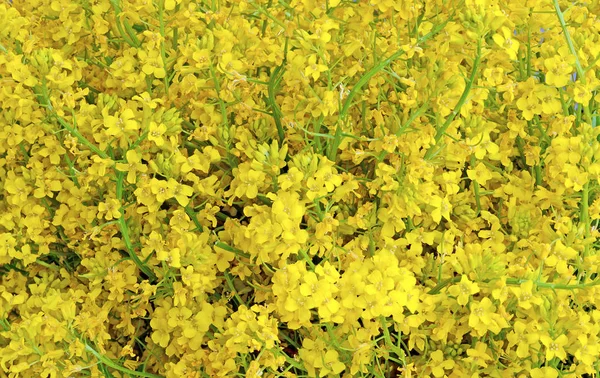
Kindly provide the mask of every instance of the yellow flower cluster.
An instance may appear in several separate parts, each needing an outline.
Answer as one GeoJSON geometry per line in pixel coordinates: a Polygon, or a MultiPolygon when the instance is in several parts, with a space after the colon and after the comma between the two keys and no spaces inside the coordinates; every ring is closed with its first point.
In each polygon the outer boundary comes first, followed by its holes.
{"type": "Polygon", "coordinates": [[[0,376],[13,377],[395,377],[597,377],[600,366],[600,1],[534,0],[238,0],[6,0],[0,4],[0,376]]]}

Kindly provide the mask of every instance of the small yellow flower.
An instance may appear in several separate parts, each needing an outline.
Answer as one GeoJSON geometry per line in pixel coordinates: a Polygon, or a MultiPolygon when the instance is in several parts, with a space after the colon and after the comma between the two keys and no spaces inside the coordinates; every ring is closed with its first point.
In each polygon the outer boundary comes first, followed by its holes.
{"type": "Polygon", "coordinates": [[[119,219],[122,215],[120,211],[121,205],[118,200],[113,198],[108,200],[105,202],[100,202],[98,206],[98,210],[99,214],[104,214],[104,219],[109,220],[115,219],[119,219]]]}
{"type": "Polygon", "coordinates": [[[555,338],[551,337],[546,334],[540,335],[540,340],[545,347],[545,356],[547,361],[550,361],[552,358],[557,357],[563,362],[567,357],[566,350],[565,352],[564,348],[568,343],[569,341],[567,336],[563,334],[555,338]]]}
{"type": "Polygon", "coordinates": [[[450,221],[450,217],[451,217],[450,213],[452,210],[452,205],[449,200],[446,196],[442,198],[442,197],[435,195],[429,200],[430,205],[434,207],[434,209],[431,213],[431,216],[434,222],[439,224],[443,216],[447,221],[450,221]]]}
{"type": "Polygon", "coordinates": [[[167,183],[167,184],[171,191],[174,197],[181,206],[187,206],[190,201],[189,197],[191,197],[194,191],[192,187],[178,182],[172,178],[170,178],[167,183]]]}
{"type": "Polygon", "coordinates": [[[312,77],[313,80],[317,81],[322,73],[328,70],[328,68],[326,65],[317,63],[318,61],[317,55],[310,55],[303,74],[307,77],[312,77]]]}
{"type": "Polygon", "coordinates": [[[472,295],[477,294],[480,289],[477,283],[471,282],[466,275],[462,275],[461,280],[458,284],[451,286],[448,290],[449,293],[457,298],[457,302],[464,307],[468,302],[472,295]]]}
{"type": "Polygon", "coordinates": [[[166,126],[162,123],[158,124],[153,121],[149,123],[148,136],[148,140],[153,142],[159,147],[163,146],[165,142],[164,135],[167,130],[166,126]]]}
{"type": "Polygon", "coordinates": [[[492,179],[492,174],[488,168],[486,167],[484,163],[479,162],[474,169],[468,169],[467,174],[470,179],[477,182],[480,186],[485,186],[488,180],[492,179]]]}
{"type": "Polygon", "coordinates": [[[126,153],[126,159],[127,163],[117,163],[115,166],[116,169],[123,172],[127,172],[127,176],[126,179],[128,183],[135,184],[137,180],[137,173],[139,172],[143,173],[147,171],[148,167],[141,162],[141,155],[135,150],[128,150],[126,153]]]}
{"type": "Polygon", "coordinates": [[[502,34],[497,33],[493,35],[493,39],[496,44],[504,49],[505,52],[507,53],[511,60],[517,60],[517,55],[519,48],[520,44],[516,39],[512,38],[512,32],[508,27],[504,26],[502,28],[502,34]]]}

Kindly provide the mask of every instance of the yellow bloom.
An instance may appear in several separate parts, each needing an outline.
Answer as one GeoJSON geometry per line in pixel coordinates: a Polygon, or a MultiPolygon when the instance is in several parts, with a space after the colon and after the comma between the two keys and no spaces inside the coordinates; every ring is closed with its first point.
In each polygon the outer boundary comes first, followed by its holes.
{"type": "Polygon", "coordinates": [[[475,283],[470,281],[466,275],[462,275],[461,280],[458,284],[451,286],[448,290],[449,293],[457,298],[457,302],[464,307],[468,302],[471,296],[479,292],[479,286],[475,283]]]}
{"type": "Polygon", "coordinates": [[[573,66],[575,62],[575,58],[567,51],[562,52],[562,54],[544,60],[544,65],[547,71],[546,74],[546,84],[557,87],[565,87],[570,81],[573,70],[573,66]],[[566,58],[562,55],[566,55],[566,58]]]}
{"type": "Polygon", "coordinates": [[[545,356],[547,361],[550,361],[552,358],[557,357],[563,361],[567,358],[566,350],[565,352],[564,348],[568,343],[569,341],[567,336],[563,334],[555,338],[551,337],[546,334],[540,335],[540,340],[545,347],[545,356]]]}
{"type": "Polygon", "coordinates": [[[142,172],[143,173],[147,171],[148,167],[141,162],[141,155],[135,150],[128,150],[126,153],[126,159],[127,163],[118,163],[115,165],[116,169],[123,172],[127,172],[127,176],[126,179],[128,183],[135,184],[137,180],[137,172],[142,172]]]}
{"type": "Polygon", "coordinates": [[[497,33],[493,35],[493,39],[496,44],[504,49],[504,50],[509,56],[511,60],[517,60],[517,55],[520,45],[518,41],[512,38],[512,32],[508,27],[504,26],[502,28],[502,34],[497,33]]]}
{"type": "Polygon", "coordinates": [[[468,169],[467,174],[470,179],[477,182],[480,186],[485,186],[488,180],[492,179],[492,174],[488,168],[486,167],[484,163],[480,162],[472,169],[468,169]]]}
{"type": "Polygon", "coordinates": [[[119,201],[113,198],[108,200],[105,202],[100,202],[98,206],[98,210],[99,214],[104,214],[104,218],[107,220],[117,219],[121,217],[120,209],[121,205],[119,201]]]}
{"type": "Polygon", "coordinates": [[[178,182],[172,178],[170,178],[167,183],[168,186],[172,192],[173,196],[181,206],[187,206],[190,201],[189,197],[191,197],[193,193],[193,189],[192,187],[178,182]]]}
{"type": "Polygon", "coordinates": [[[530,373],[531,378],[557,378],[559,375],[558,371],[555,368],[546,366],[545,367],[532,369],[530,373]]]}
{"type": "Polygon", "coordinates": [[[450,213],[452,210],[452,205],[449,200],[446,196],[443,198],[439,196],[435,195],[429,199],[429,204],[435,208],[431,213],[431,216],[434,222],[439,224],[443,216],[447,221],[450,221],[450,213]]]}
{"type": "Polygon", "coordinates": [[[148,135],[147,139],[153,142],[159,147],[163,146],[165,142],[164,135],[167,130],[166,126],[162,123],[158,124],[153,121],[149,123],[148,135]]]}
{"type": "Polygon", "coordinates": [[[495,309],[490,299],[485,297],[479,302],[473,302],[471,305],[470,313],[468,322],[469,326],[474,328],[481,334],[483,334],[489,330],[493,331],[494,333],[498,333],[500,330],[498,326],[493,317],[495,309]]]}
{"type": "Polygon", "coordinates": [[[326,65],[317,63],[317,55],[310,55],[303,74],[307,77],[312,77],[314,81],[318,80],[322,72],[328,71],[328,67],[326,65]]]}
{"type": "Polygon", "coordinates": [[[134,131],[138,130],[139,126],[136,120],[135,121],[135,116],[132,110],[127,108],[115,116],[110,116],[108,115],[104,117],[104,123],[107,128],[107,134],[113,136],[120,137],[124,135],[128,132],[134,131]]]}

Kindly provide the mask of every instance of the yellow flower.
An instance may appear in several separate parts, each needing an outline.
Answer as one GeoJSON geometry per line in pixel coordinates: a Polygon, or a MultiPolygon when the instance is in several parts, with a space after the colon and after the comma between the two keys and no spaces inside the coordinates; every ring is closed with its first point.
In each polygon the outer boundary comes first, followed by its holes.
{"type": "Polygon", "coordinates": [[[167,184],[172,193],[173,196],[181,206],[187,206],[190,201],[189,197],[192,196],[193,192],[194,192],[192,187],[178,182],[171,177],[167,182],[167,184]]]}
{"type": "Polygon", "coordinates": [[[536,97],[541,101],[542,111],[545,114],[561,114],[562,110],[560,99],[558,92],[556,88],[545,86],[539,86],[535,93],[536,97]]]}
{"type": "Polygon", "coordinates": [[[557,357],[563,361],[567,358],[566,350],[565,352],[564,348],[568,343],[569,341],[567,336],[563,334],[555,338],[551,337],[546,334],[540,335],[540,340],[545,347],[545,356],[547,361],[550,361],[552,358],[557,357]]]}
{"type": "Polygon", "coordinates": [[[452,205],[449,200],[446,196],[443,198],[439,196],[435,195],[429,199],[429,204],[435,208],[431,213],[431,216],[434,222],[439,224],[443,216],[447,221],[450,221],[450,213],[452,210],[452,205]]]}
{"type": "Polygon", "coordinates": [[[530,373],[531,378],[557,378],[559,375],[558,371],[555,368],[546,366],[545,367],[532,369],[530,373]]]}
{"type": "Polygon", "coordinates": [[[458,284],[451,286],[448,290],[449,293],[457,298],[457,302],[464,307],[468,302],[472,295],[477,294],[480,289],[477,283],[471,282],[466,275],[462,275],[461,280],[458,284]]]}
{"type": "Polygon", "coordinates": [[[486,167],[484,163],[480,162],[472,169],[467,169],[467,175],[471,180],[476,181],[480,186],[485,186],[488,180],[492,179],[492,174],[488,168],[486,167]]]}
{"type": "Polygon", "coordinates": [[[162,203],[167,200],[173,197],[173,188],[168,185],[166,181],[153,178],[150,181],[150,187],[152,194],[154,194],[155,198],[158,203],[162,203]]]}
{"type": "Polygon", "coordinates": [[[302,172],[296,167],[291,167],[287,173],[278,176],[278,184],[281,189],[285,191],[290,190],[297,190],[301,188],[300,184],[302,181],[304,176],[302,172]]]}
{"type": "Polygon", "coordinates": [[[493,360],[493,359],[487,352],[488,347],[486,343],[481,342],[477,342],[475,348],[471,348],[467,349],[467,354],[468,356],[465,361],[476,364],[481,368],[485,368],[489,366],[487,362],[493,360]]]}
{"type": "Polygon", "coordinates": [[[432,373],[434,377],[441,377],[445,376],[445,370],[449,370],[454,367],[455,363],[452,359],[445,359],[444,354],[441,350],[436,350],[430,354],[431,362],[432,362],[431,369],[432,373]]]}
{"type": "Polygon", "coordinates": [[[132,110],[127,108],[116,116],[112,116],[106,115],[104,118],[104,123],[107,128],[107,134],[113,136],[120,137],[124,135],[129,132],[138,130],[139,126],[138,122],[135,120],[135,116],[132,110]]]}
{"type": "Polygon", "coordinates": [[[338,375],[346,369],[346,365],[339,360],[339,355],[337,351],[333,350],[328,350],[323,357],[323,367],[320,371],[320,375],[327,376],[331,374],[338,375]]]}
{"type": "Polygon", "coordinates": [[[308,56],[308,61],[305,69],[303,74],[307,77],[312,77],[313,80],[318,80],[322,72],[328,71],[328,67],[326,65],[317,63],[317,55],[313,55],[308,56]]]}
{"type": "Polygon", "coordinates": [[[498,333],[500,330],[492,315],[494,314],[495,308],[489,298],[485,297],[479,302],[473,302],[471,305],[469,318],[468,322],[469,326],[477,330],[480,334],[484,334],[489,330],[493,331],[494,333],[498,333]]]}
{"type": "Polygon", "coordinates": [[[158,124],[153,121],[149,123],[148,136],[148,140],[153,142],[159,147],[163,146],[165,142],[164,138],[164,134],[165,134],[167,130],[166,126],[162,123],[158,124]]]}
{"type": "Polygon", "coordinates": [[[180,3],[181,0],[164,0],[164,9],[168,11],[175,9],[176,5],[180,3]]]}
{"type": "Polygon", "coordinates": [[[104,217],[106,220],[119,219],[122,215],[120,211],[121,205],[118,200],[113,198],[108,200],[105,202],[99,202],[98,209],[99,215],[104,214],[104,217]]]}
{"type": "Polygon", "coordinates": [[[577,166],[569,164],[565,164],[563,167],[563,172],[566,173],[565,184],[565,188],[572,188],[575,192],[579,192],[583,190],[583,188],[588,181],[588,172],[582,171],[577,166]]]}
{"type": "Polygon", "coordinates": [[[551,57],[544,60],[544,65],[547,71],[546,74],[546,84],[557,87],[565,87],[570,81],[573,70],[573,66],[575,62],[575,57],[571,55],[565,46],[559,50],[560,55],[551,57]]]}
{"type": "Polygon", "coordinates": [[[234,58],[232,52],[227,52],[222,55],[218,66],[220,70],[224,73],[232,75],[236,74],[238,75],[243,72],[245,68],[244,63],[240,60],[234,58]]]}
{"type": "Polygon", "coordinates": [[[135,184],[137,180],[137,172],[142,172],[143,173],[147,171],[148,167],[141,162],[141,155],[135,150],[128,150],[126,153],[126,159],[127,163],[116,163],[116,169],[123,172],[127,172],[127,176],[126,179],[128,183],[135,184]]]}
{"type": "Polygon", "coordinates": [[[512,38],[512,32],[508,27],[504,26],[502,28],[502,34],[497,33],[493,35],[493,39],[496,44],[504,49],[504,50],[509,56],[511,60],[517,60],[517,55],[520,45],[518,41],[512,38]]]}
{"type": "Polygon", "coordinates": [[[287,218],[295,223],[299,223],[304,216],[305,212],[305,208],[299,196],[296,192],[289,192],[281,191],[276,194],[270,194],[266,196],[273,200],[272,209],[272,213],[277,221],[282,224],[287,218]]]}
{"type": "Polygon", "coordinates": [[[44,147],[40,149],[37,153],[41,156],[45,157],[49,157],[50,162],[54,165],[58,165],[60,162],[62,157],[67,151],[62,147],[57,139],[53,137],[44,138],[44,147]]]}
{"type": "Polygon", "coordinates": [[[250,199],[256,198],[259,192],[259,187],[263,187],[266,176],[264,172],[251,169],[251,162],[245,162],[233,169],[234,180],[232,182],[229,190],[224,194],[228,196],[233,195],[236,197],[241,198],[244,196],[250,199]]]}
{"type": "Polygon", "coordinates": [[[166,74],[163,63],[162,58],[158,50],[152,50],[148,51],[140,50],[138,52],[138,56],[143,64],[142,67],[142,72],[147,75],[153,75],[156,79],[161,79],[165,78],[166,74]]]}

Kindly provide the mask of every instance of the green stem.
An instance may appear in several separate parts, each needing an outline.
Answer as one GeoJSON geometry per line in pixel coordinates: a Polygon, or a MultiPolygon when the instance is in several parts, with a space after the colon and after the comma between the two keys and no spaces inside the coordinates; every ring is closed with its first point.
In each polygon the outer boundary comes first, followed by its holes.
{"type": "MultiPolygon", "coordinates": [[[[589,196],[590,192],[589,187],[589,180],[583,187],[582,197],[581,201],[580,218],[580,223],[583,223],[585,237],[586,241],[590,238],[591,234],[591,220],[589,216],[589,196]]],[[[583,255],[581,258],[581,265],[584,265],[586,257],[588,256],[589,252],[590,245],[586,242],[584,248],[583,255]]],[[[587,278],[587,276],[584,280],[584,285],[587,278]]]]}
{"type": "Polygon", "coordinates": [[[228,286],[231,292],[233,293],[234,297],[238,303],[238,305],[243,305],[247,306],[246,304],[239,295],[237,290],[234,285],[233,280],[230,273],[226,271],[225,273],[224,271],[224,276],[226,280],[228,286]]]}
{"type": "Polygon", "coordinates": [[[71,177],[70,177],[73,182],[77,188],[80,188],[80,184],[79,184],[73,162],[69,157],[67,153],[65,153],[65,159],[69,168],[70,173],[71,177]]]}
{"type": "Polygon", "coordinates": [[[305,250],[301,249],[300,249],[299,253],[311,268],[313,270],[315,269],[315,265],[312,261],[312,260],[305,250]]]}
{"type": "Polygon", "coordinates": [[[122,203],[123,199],[123,184],[125,173],[117,170],[116,196],[118,201],[122,204],[120,209],[121,215],[117,222],[129,255],[132,260],[141,271],[146,274],[150,282],[156,282],[157,278],[150,268],[143,263],[136,254],[133,247],[129,233],[129,229],[125,219],[124,207],[122,203]]]}
{"type": "Polygon", "coordinates": [[[271,114],[275,122],[277,128],[280,145],[283,145],[284,141],[285,135],[283,127],[281,120],[281,111],[277,103],[275,98],[278,85],[283,73],[285,62],[284,60],[280,66],[276,67],[268,82],[268,95],[267,100],[268,104],[271,109],[271,114]]]}
{"type": "Polygon", "coordinates": [[[186,213],[191,219],[195,225],[196,226],[196,230],[200,232],[203,232],[203,228],[199,221],[195,212],[189,205],[184,207],[186,213]]]}
{"type": "Polygon", "coordinates": [[[165,76],[163,80],[165,89],[165,94],[168,94],[169,86],[169,81],[167,73],[168,72],[167,67],[167,61],[165,49],[165,34],[164,11],[164,1],[159,1],[160,5],[159,6],[159,20],[161,40],[160,52],[163,63],[163,68],[165,72],[165,76]]]}
{"type": "Polygon", "coordinates": [[[5,331],[10,331],[11,327],[10,324],[7,319],[0,319],[0,323],[5,331]]]}
{"type": "Polygon", "coordinates": [[[56,113],[53,113],[53,115],[57,120],[61,126],[65,128],[71,135],[77,138],[79,142],[89,148],[93,152],[97,155],[104,159],[108,159],[110,157],[106,153],[102,151],[88,140],[74,127],[70,125],[56,113]]]}
{"type": "Polygon", "coordinates": [[[59,267],[55,265],[49,264],[39,259],[36,259],[36,263],[40,265],[46,267],[44,268],[50,269],[56,271],[60,271],[60,267],[59,267]]]}
{"type": "Polygon", "coordinates": [[[380,315],[380,321],[382,326],[385,343],[388,348],[395,354],[401,358],[402,366],[406,366],[405,358],[405,354],[403,350],[392,342],[390,333],[389,332],[388,325],[385,317],[380,315]]]}
{"type": "Polygon", "coordinates": [[[116,25],[119,32],[124,41],[130,45],[135,48],[139,47],[139,40],[137,45],[135,41],[131,39],[132,37],[127,33],[124,30],[120,20],[120,16],[122,12],[121,8],[119,4],[118,0],[110,0],[110,2],[115,11],[116,25]]]}
{"type": "MultiPolygon", "coordinates": [[[[386,59],[383,60],[378,64],[372,68],[362,76],[349,92],[348,96],[345,100],[339,115],[339,121],[334,136],[334,140],[332,144],[328,146],[327,158],[332,161],[336,161],[337,151],[341,143],[342,133],[341,125],[345,122],[348,112],[354,98],[361,89],[365,85],[371,80],[371,78],[400,57],[405,54],[404,50],[400,49],[386,59]]],[[[425,42],[441,32],[449,21],[454,17],[454,12],[447,20],[431,30],[431,31],[417,40],[417,45],[425,42]]]]}
{"type": "MultiPolygon", "coordinates": [[[[573,284],[574,285],[547,282],[533,281],[534,285],[539,288],[543,288],[557,290],[570,290],[585,289],[591,287],[600,285],[600,279],[587,283],[573,284]]],[[[429,291],[428,294],[433,295],[438,294],[446,287],[450,285],[461,281],[461,277],[453,277],[442,281],[429,291]]],[[[523,283],[532,281],[528,279],[516,278],[506,278],[506,284],[513,286],[518,286],[523,283]]],[[[485,280],[484,283],[488,283],[485,280]]]]}
{"type": "MultiPolygon", "coordinates": [[[[472,180],[477,209],[476,217],[477,215],[478,217],[481,212],[480,190],[480,186],[477,180],[472,180]]],[[[474,153],[471,157],[470,164],[472,169],[475,169],[476,161],[476,160],[474,153]]]]}
{"type": "Polygon", "coordinates": [[[576,50],[573,43],[569,32],[562,12],[559,4],[558,0],[553,0],[554,5],[556,14],[558,18],[564,34],[568,46],[571,53],[575,58],[575,63],[578,76],[580,76],[582,81],[585,81],[584,75],[584,71],[579,60],[576,50]]]}
{"type": "Polygon", "coordinates": [[[481,60],[482,55],[481,50],[481,40],[478,40],[476,57],[473,63],[471,74],[467,82],[464,90],[454,110],[450,114],[441,128],[438,129],[435,136],[435,144],[429,148],[425,155],[425,159],[430,159],[434,153],[439,142],[454,119],[460,112],[461,108],[467,101],[470,92],[476,77],[481,60]]]}
{"type": "Polygon", "coordinates": [[[93,355],[103,364],[109,367],[131,376],[151,378],[164,378],[161,376],[144,372],[140,372],[128,369],[114,362],[110,359],[104,356],[91,347],[86,341],[85,344],[85,349],[93,355]]]}
{"type": "MultiPolygon", "coordinates": [[[[560,8],[558,0],[553,0],[555,11],[562,29],[564,35],[571,54],[574,56],[577,75],[579,80],[584,84],[586,84],[585,71],[581,65],[578,55],[569,32],[565,21],[564,16],[560,8]]],[[[586,117],[586,122],[592,123],[592,119],[590,113],[589,107],[584,107],[580,104],[584,109],[584,113],[586,117]]]]}
{"type": "Polygon", "coordinates": [[[250,259],[250,255],[247,253],[240,250],[236,248],[234,248],[220,241],[219,241],[215,243],[215,247],[217,247],[227,251],[235,254],[244,258],[250,259]]]}

